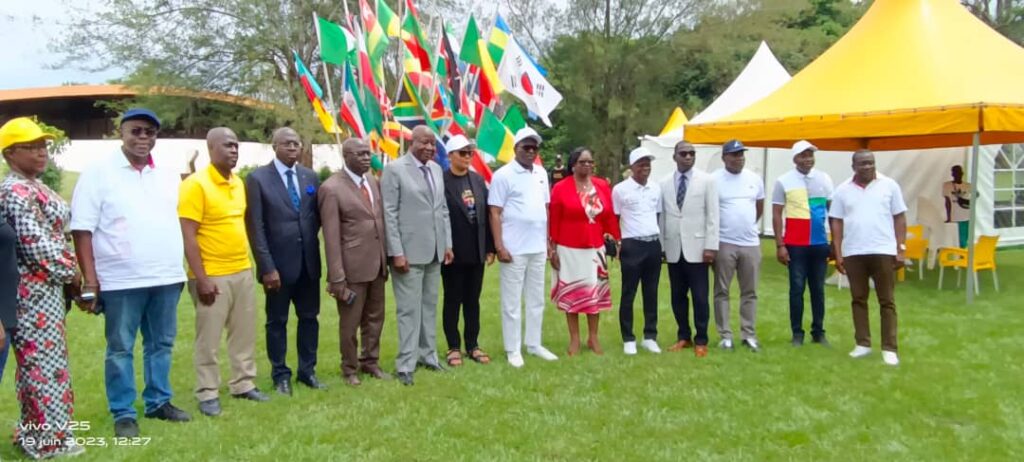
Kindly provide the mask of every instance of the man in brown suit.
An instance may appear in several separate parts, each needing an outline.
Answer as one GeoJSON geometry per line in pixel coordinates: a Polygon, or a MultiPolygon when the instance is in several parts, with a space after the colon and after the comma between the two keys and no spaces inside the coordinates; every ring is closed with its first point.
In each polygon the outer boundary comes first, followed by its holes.
{"type": "Polygon", "coordinates": [[[318,194],[318,200],[325,244],[328,276],[328,293],[337,300],[340,322],[340,346],[344,381],[353,387],[361,384],[357,374],[361,371],[379,379],[390,378],[378,365],[379,343],[385,316],[385,283],[387,276],[383,211],[379,184],[373,176],[367,174],[371,161],[370,149],[364,141],[350,137],[342,146],[345,168],[335,173],[322,184],[318,194]],[[362,353],[358,354],[357,330],[361,333],[362,353]]]}

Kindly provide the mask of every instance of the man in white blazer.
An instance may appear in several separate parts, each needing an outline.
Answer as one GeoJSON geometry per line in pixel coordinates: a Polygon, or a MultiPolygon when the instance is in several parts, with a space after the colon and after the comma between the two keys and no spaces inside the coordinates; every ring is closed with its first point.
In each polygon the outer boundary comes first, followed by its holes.
{"type": "Polygon", "coordinates": [[[693,145],[684,140],[675,145],[673,158],[678,169],[661,183],[662,201],[662,210],[659,216],[660,236],[668,266],[671,291],[672,310],[678,325],[677,341],[668,351],[678,351],[693,346],[697,357],[707,356],[709,312],[708,289],[709,284],[708,273],[710,264],[714,262],[719,246],[719,198],[715,183],[710,175],[694,167],[696,151],[693,145]],[[689,323],[689,305],[688,294],[692,298],[696,335],[692,335],[689,323]]]}

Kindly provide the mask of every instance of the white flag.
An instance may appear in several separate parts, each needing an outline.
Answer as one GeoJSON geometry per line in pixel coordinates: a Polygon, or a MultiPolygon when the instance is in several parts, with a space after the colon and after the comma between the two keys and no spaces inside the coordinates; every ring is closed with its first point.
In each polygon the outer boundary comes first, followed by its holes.
{"type": "Polygon", "coordinates": [[[546,80],[515,39],[509,38],[502,59],[497,71],[500,80],[507,91],[522,101],[526,106],[528,110],[538,115],[547,126],[551,126],[549,115],[563,99],[561,94],[546,80]]]}

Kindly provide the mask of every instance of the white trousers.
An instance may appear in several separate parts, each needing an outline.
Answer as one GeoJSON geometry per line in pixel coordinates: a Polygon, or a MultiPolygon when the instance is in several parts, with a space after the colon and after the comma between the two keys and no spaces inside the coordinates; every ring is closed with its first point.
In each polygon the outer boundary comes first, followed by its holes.
{"type": "Polygon", "coordinates": [[[544,279],[546,260],[546,253],[533,253],[535,254],[513,255],[511,263],[502,263],[500,267],[502,324],[505,352],[520,352],[523,344],[522,323],[522,301],[525,296],[525,343],[528,348],[541,346],[541,334],[545,303],[545,284],[544,279]]]}

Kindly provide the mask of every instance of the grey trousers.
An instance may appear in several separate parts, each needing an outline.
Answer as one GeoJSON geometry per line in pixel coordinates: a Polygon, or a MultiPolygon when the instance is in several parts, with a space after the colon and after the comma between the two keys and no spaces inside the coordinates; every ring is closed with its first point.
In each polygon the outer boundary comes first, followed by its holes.
{"type": "Polygon", "coordinates": [[[760,265],[762,257],[760,246],[742,246],[726,243],[721,243],[714,265],[714,312],[717,331],[722,339],[732,340],[733,336],[730,326],[730,288],[734,275],[738,275],[738,280],[741,293],[740,314],[741,339],[756,339],[755,328],[757,301],[757,289],[760,265]]]}
{"type": "Polygon", "coordinates": [[[396,356],[396,372],[413,372],[418,362],[438,365],[436,350],[436,312],[440,282],[440,261],[423,265],[410,265],[410,270],[404,274],[392,270],[398,329],[398,352],[396,356]]]}

